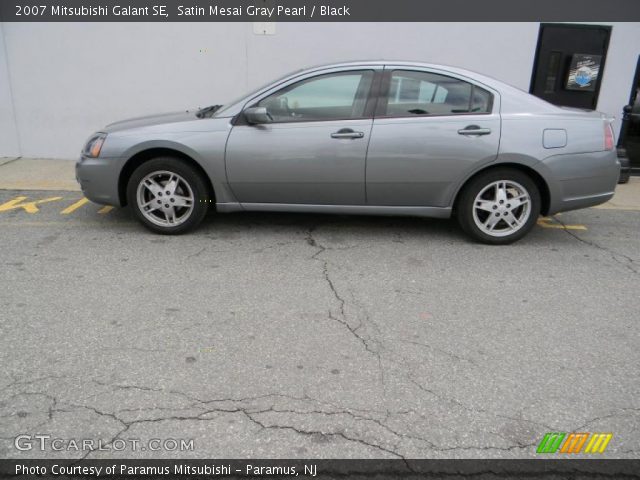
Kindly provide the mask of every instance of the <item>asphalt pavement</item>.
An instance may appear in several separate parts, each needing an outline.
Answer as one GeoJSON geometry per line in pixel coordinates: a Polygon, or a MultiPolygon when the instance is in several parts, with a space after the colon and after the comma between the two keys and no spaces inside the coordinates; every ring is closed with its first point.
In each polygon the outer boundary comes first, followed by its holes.
{"type": "Polygon", "coordinates": [[[453,221],[379,217],[272,214],[212,215],[195,233],[178,237],[157,236],[144,230],[125,209],[106,209],[85,201],[75,192],[0,190],[0,458],[196,457],[201,458],[531,458],[547,432],[608,432],[614,434],[602,457],[639,458],[640,448],[640,338],[639,329],[640,211],[586,209],[542,220],[530,235],[513,246],[491,247],[470,242],[453,221]],[[103,449],[73,448],[85,440],[102,443],[103,449]],[[45,449],[41,450],[36,435],[46,436],[45,449]]]}

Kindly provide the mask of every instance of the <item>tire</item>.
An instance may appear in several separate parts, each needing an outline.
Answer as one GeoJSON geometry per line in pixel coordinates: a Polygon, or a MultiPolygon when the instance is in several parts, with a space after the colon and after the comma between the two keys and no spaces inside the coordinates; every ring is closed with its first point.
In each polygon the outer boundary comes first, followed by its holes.
{"type": "Polygon", "coordinates": [[[629,182],[630,178],[630,171],[628,170],[624,171],[621,171],[618,182],[618,184],[625,184],[629,182]]]}
{"type": "Polygon", "coordinates": [[[630,166],[630,160],[627,153],[626,149],[622,147],[617,147],[617,157],[619,162],[621,166],[618,184],[624,184],[629,182],[631,169],[630,166]]]}
{"type": "Polygon", "coordinates": [[[524,237],[536,224],[541,208],[541,199],[539,190],[532,178],[525,173],[515,169],[504,167],[493,169],[479,175],[471,180],[464,188],[456,205],[457,219],[462,229],[475,240],[486,244],[499,245],[510,244],[524,237]]]}
{"type": "Polygon", "coordinates": [[[145,162],[134,171],[127,184],[127,200],[137,219],[151,231],[162,234],[173,235],[185,233],[197,227],[203,220],[212,201],[208,186],[201,173],[188,163],[182,159],[170,157],[158,157],[145,162]]]}

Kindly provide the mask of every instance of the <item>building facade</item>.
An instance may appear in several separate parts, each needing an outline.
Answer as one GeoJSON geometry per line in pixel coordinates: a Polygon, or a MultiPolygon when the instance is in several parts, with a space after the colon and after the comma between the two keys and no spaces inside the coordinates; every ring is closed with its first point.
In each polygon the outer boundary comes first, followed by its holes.
{"type": "Polygon", "coordinates": [[[375,59],[411,60],[454,65],[487,74],[556,103],[584,108],[594,108],[616,117],[615,129],[619,132],[622,110],[638,86],[637,66],[640,53],[640,23],[623,22],[590,24],[490,23],[279,23],[271,25],[244,23],[21,23],[0,23],[0,157],[75,158],[87,137],[106,124],[129,117],[223,103],[288,72],[308,66],[346,60],[375,59]]]}

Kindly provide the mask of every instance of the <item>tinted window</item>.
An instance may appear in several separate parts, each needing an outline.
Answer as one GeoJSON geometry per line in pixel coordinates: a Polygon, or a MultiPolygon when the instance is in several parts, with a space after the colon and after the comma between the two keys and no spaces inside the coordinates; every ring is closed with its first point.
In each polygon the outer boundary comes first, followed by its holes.
{"type": "Polygon", "coordinates": [[[489,113],[491,108],[491,94],[485,90],[463,81],[447,76],[424,72],[396,70],[392,72],[389,92],[385,116],[444,115],[475,113],[489,113]]]}
{"type": "Polygon", "coordinates": [[[365,105],[373,77],[373,71],[351,71],[314,77],[291,85],[260,101],[257,106],[266,107],[275,122],[315,121],[322,120],[333,120],[355,118],[361,118],[364,114],[365,105]]]}
{"type": "Polygon", "coordinates": [[[472,93],[471,113],[490,113],[492,105],[492,95],[487,91],[477,86],[473,86],[472,93]]]}

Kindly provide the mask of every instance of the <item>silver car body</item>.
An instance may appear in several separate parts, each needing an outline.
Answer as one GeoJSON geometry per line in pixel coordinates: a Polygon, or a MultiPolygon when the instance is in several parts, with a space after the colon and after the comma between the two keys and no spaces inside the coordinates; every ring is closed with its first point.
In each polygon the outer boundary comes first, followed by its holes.
{"type": "Polygon", "coordinates": [[[121,206],[125,204],[126,181],[135,166],[146,158],[176,154],[195,162],[212,183],[217,211],[222,212],[249,210],[411,215],[446,218],[450,216],[457,196],[464,184],[477,173],[494,165],[511,165],[529,172],[540,185],[543,201],[543,213],[548,214],[600,204],[613,197],[620,167],[614,151],[604,149],[603,132],[608,119],[601,113],[557,107],[495,79],[459,68],[411,62],[368,61],[337,64],[312,68],[292,74],[225,106],[209,118],[197,118],[194,111],[145,117],[114,123],[102,130],[107,136],[98,158],[81,157],[76,166],[77,177],[87,198],[98,203],[121,206]],[[379,72],[396,69],[433,72],[460,79],[493,93],[491,113],[393,118],[374,118],[251,125],[236,122],[244,109],[282,88],[306,78],[328,73],[364,69],[379,72]],[[358,139],[334,139],[330,134],[348,127],[364,134],[358,139]],[[460,135],[458,131],[470,125],[478,126],[492,133],[481,136],[460,135]]]}

